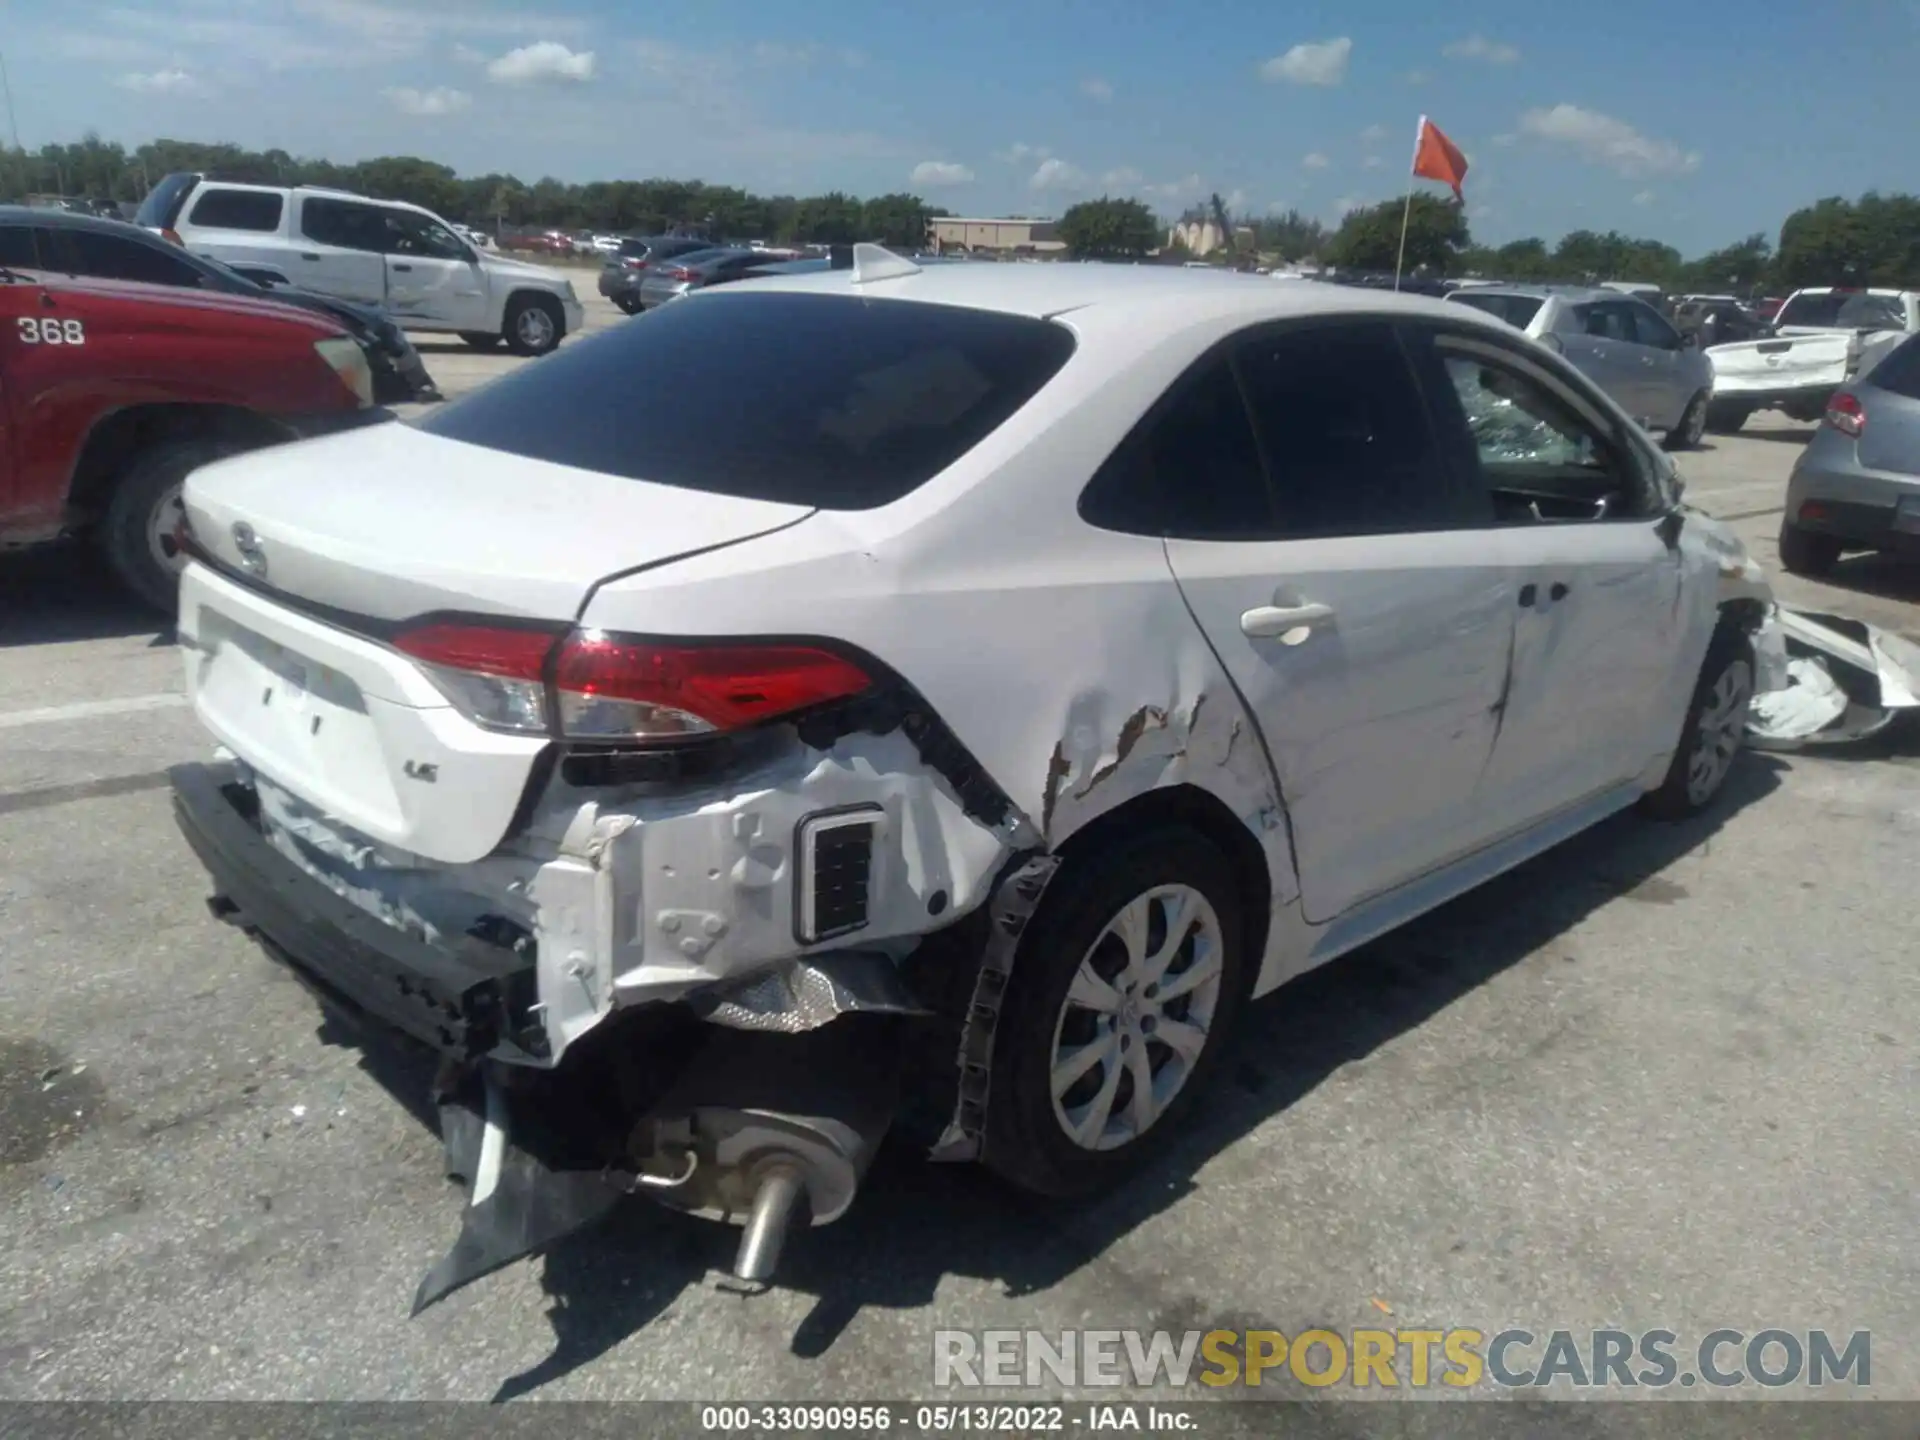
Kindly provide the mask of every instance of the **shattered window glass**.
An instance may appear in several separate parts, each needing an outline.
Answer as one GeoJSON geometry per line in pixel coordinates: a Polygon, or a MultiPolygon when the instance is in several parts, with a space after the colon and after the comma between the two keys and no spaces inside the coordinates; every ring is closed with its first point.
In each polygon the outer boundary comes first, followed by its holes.
{"type": "Polygon", "coordinates": [[[1592,436],[1551,412],[1542,395],[1511,374],[1463,356],[1448,356],[1445,360],[1446,371],[1458,395],[1482,463],[1531,464],[1550,466],[1590,466],[1599,463],[1592,436]]]}

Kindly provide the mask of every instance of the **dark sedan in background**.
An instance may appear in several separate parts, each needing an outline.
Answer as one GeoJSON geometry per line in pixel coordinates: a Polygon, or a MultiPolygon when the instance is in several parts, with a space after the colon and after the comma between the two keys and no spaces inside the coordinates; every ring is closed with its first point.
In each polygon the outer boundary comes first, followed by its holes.
{"type": "Polygon", "coordinates": [[[761,250],[728,247],[697,250],[668,260],[652,263],[644,273],[639,293],[639,303],[642,310],[655,308],[696,289],[738,280],[758,267],[765,266],[776,258],[761,250]]]}
{"type": "Polygon", "coordinates": [[[268,299],[328,316],[348,331],[367,356],[373,375],[376,405],[442,399],[417,352],[398,325],[373,310],[333,296],[281,285],[268,286],[218,261],[192,253],[130,223],[59,210],[0,205],[0,266],[70,275],[133,281],[268,299]]]}
{"type": "Polygon", "coordinates": [[[651,236],[647,237],[621,237],[616,251],[608,255],[601,272],[598,285],[599,293],[629,315],[641,309],[640,288],[650,266],[688,254],[713,248],[711,241],[684,236],[651,236]]]}

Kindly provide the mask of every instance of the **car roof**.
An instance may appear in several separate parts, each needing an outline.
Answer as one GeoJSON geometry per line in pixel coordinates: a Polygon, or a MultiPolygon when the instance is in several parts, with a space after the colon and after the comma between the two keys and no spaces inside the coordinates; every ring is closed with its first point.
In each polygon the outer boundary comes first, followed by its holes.
{"type": "Polygon", "coordinates": [[[1513,283],[1476,285],[1455,290],[1452,295],[1511,295],[1542,299],[1559,298],[1572,303],[1631,300],[1639,298],[1631,292],[1616,289],[1588,286],[1513,283]]]}
{"type": "Polygon", "coordinates": [[[1264,277],[1154,265],[1052,262],[1029,265],[936,265],[862,283],[855,268],[808,273],[769,273],[755,279],[754,292],[790,291],[951,305],[1045,319],[1072,313],[1079,325],[1099,327],[1109,319],[1130,339],[1142,344],[1199,326],[1226,330],[1267,320],[1347,315],[1438,319],[1511,337],[1512,328],[1494,316],[1435,298],[1312,282],[1281,286],[1265,283],[1264,277]]]}
{"type": "Polygon", "coordinates": [[[1876,297],[1888,298],[1901,297],[1920,292],[1882,287],[1824,287],[1803,287],[1793,292],[1788,298],[1799,295],[1822,296],[1838,293],[1843,294],[1863,294],[1876,297]]]}

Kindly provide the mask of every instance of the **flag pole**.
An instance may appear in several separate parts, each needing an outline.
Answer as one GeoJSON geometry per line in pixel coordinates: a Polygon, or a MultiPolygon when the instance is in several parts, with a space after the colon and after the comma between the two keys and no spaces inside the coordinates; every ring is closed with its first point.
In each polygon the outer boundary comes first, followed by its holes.
{"type": "Polygon", "coordinates": [[[1395,270],[1394,291],[1400,291],[1406,241],[1410,218],[1411,202],[1420,154],[1420,145],[1428,121],[1423,113],[1417,125],[1415,151],[1410,161],[1409,178],[1403,213],[1403,219],[1395,270]]]}
{"type": "Polygon", "coordinates": [[[1394,289],[1397,293],[1401,287],[1401,279],[1408,228],[1413,185],[1410,178],[1403,214],[1403,222],[1400,234],[1399,246],[1394,279],[1394,289]]]}

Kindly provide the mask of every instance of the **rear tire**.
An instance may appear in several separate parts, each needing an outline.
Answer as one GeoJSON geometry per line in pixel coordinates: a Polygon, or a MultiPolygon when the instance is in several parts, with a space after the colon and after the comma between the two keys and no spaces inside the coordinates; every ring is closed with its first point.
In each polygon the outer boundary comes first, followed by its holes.
{"type": "Polygon", "coordinates": [[[115,487],[98,533],[98,541],[114,574],[138,601],[157,612],[171,614],[176,610],[180,568],[185,564],[172,539],[174,524],[183,513],[181,497],[186,478],[194,469],[247,448],[229,439],[183,438],[159,442],[139,455],[115,487]]]}
{"type": "Polygon", "coordinates": [[[1705,418],[1705,429],[1718,434],[1735,434],[1742,428],[1752,414],[1752,407],[1732,402],[1714,401],[1708,406],[1705,418]]]}
{"type": "Polygon", "coordinates": [[[1690,450],[1697,447],[1701,442],[1705,430],[1709,401],[1705,391],[1697,394],[1691,399],[1675,427],[1663,439],[1663,447],[1670,451],[1690,450]]]}
{"type": "Polygon", "coordinates": [[[1711,642],[1685,718],[1670,769],[1661,786],[1642,797],[1639,808],[1650,817],[1663,820],[1681,820],[1707,809],[1723,788],[1741,745],[1754,688],[1755,656],[1752,641],[1746,633],[1723,626],[1711,642]]]}
{"type": "Polygon", "coordinates": [[[1146,1163],[1184,1128],[1183,1122],[1224,1049],[1247,988],[1243,905],[1230,863],[1214,844],[1196,830],[1175,825],[1067,862],[1024,935],[1004,998],[995,1041],[983,1160],[994,1172],[1023,1189],[1049,1196],[1078,1195],[1109,1188],[1146,1163]]]}
{"type": "Polygon", "coordinates": [[[501,344],[503,337],[501,333],[485,332],[469,332],[459,332],[459,338],[471,348],[484,351],[496,348],[501,344]]]}
{"type": "Polygon", "coordinates": [[[507,308],[504,331],[508,346],[515,354],[532,357],[548,354],[558,346],[565,333],[564,316],[558,301],[544,294],[521,294],[513,297],[507,308]]]}
{"type": "Polygon", "coordinates": [[[1790,573],[1810,577],[1819,577],[1829,573],[1840,557],[1842,546],[1834,537],[1814,533],[1783,521],[1778,539],[1778,550],[1782,566],[1790,573]]]}
{"type": "Polygon", "coordinates": [[[631,315],[639,313],[641,307],[637,298],[631,295],[623,294],[614,298],[614,303],[624,314],[631,315]]]}

